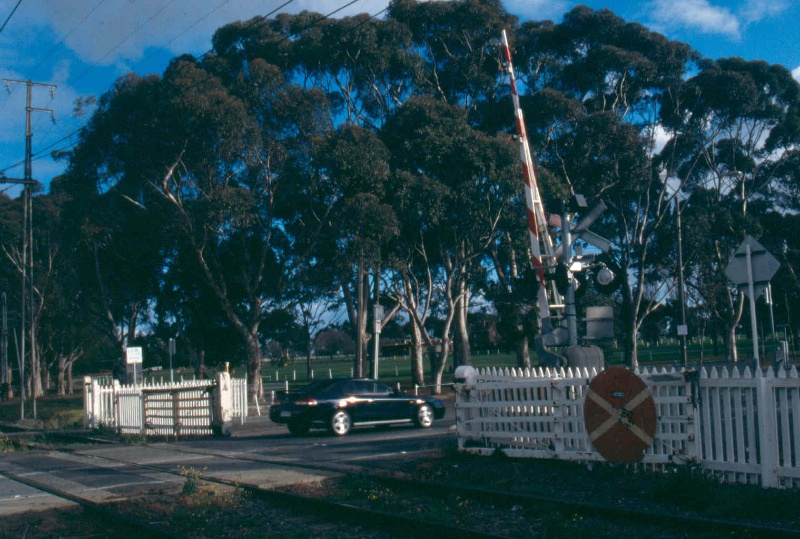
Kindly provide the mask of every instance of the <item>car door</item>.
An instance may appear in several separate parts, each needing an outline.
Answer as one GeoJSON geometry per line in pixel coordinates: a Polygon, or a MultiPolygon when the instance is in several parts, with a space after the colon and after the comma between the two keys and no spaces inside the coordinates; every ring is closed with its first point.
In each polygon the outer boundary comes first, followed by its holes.
{"type": "Polygon", "coordinates": [[[347,404],[346,408],[351,418],[355,422],[367,422],[376,420],[376,413],[374,403],[373,386],[369,381],[359,380],[351,380],[346,384],[345,389],[347,404]]]}
{"type": "Polygon", "coordinates": [[[376,415],[381,420],[394,420],[410,418],[411,416],[409,408],[409,403],[407,399],[402,399],[397,397],[396,392],[391,386],[382,382],[373,382],[374,405],[376,409],[376,415]]]}

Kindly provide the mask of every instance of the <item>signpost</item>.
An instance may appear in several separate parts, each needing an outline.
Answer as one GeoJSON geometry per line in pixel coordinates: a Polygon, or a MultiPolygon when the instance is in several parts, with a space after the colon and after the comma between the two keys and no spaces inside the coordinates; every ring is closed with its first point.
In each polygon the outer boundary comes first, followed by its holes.
{"type": "Polygon", "coordinates": [[[383,307],[379,304],[375,304],[373,307],[374,335],[374,346],[373,369],[373,379],[379,379],[379,360],[380,346],[379,342],[383,319],[385,314],[383,307]]]}
{"type": "Polygon", "coordinates": [[[142,349],[141,347],[128,347],[126,350],[126,363],[129,365],[133,365],[133,370],[134,386],[137,382],[136,367],[137,364],[141,365],[143,360],[142,349]]]}
{"type": "Polygon", "coordinates": [[[758,336],[755,304],[756,298],[762,294],[781,265],[763,246],[752,237],[748,235],[731,258],[724,271],[727,277],[749,298],[750,305],[751,330],[753,342],[755,366],[760,369],[760,362],[758,346],[758,336]]]}
{"type": "Polygon", "coordinates": [[[168,343],[168,351],[170,367],[170,384],[174,384],[173,364],[172,360],[176,350],[175,339],[173,338],[169,338],[168,343]]]}

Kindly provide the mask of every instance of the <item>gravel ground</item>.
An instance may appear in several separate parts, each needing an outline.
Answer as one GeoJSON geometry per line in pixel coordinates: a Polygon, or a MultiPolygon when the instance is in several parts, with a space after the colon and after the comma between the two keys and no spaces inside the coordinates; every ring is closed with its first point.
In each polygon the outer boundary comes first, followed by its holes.
{"type": "MultiPolygon", "coordinates": [[[[688,471],[677,469],[666,475],[638,471],[627,468],[596,464],[592,467],[564,462],[465,455],[444,448],[440,457],[405,463],[398,476],[552,497],[563,500],[582,501],[680,515],[692,515],[724,519],[736,519],[800,530],[797,509],[800,505],[800,491],[763,490],[754,486],[721,484],[688,471]]],[[[432,496],[416,492],[394,492],[365,476],[300,485],[292,490],[308,495],[332,497],[337,500],[511,537],[585,537],[600,538],[645,537],[656,539],[676,537],[722,537],[712,531],[680,533],[643,522],[615,522],[581,515],[560,508],[557,503],[511,507],[452,496],[432,496]]],[[[262,537],[334,539],[356,537],[368,539],[383,539],[388,535],[344,523],[328,522],[290,512],[248,497],[242,490],[198,483],[183,491],[167,492],[127,501],[119,505],[119,510],[168,530],[196,538],[233,537],[244,539],[262,537]]],[[[4,517],[0,522],[0,538],[97,537],[126,538],[125,530],[92,517],[76,508],[4,517]]]]}

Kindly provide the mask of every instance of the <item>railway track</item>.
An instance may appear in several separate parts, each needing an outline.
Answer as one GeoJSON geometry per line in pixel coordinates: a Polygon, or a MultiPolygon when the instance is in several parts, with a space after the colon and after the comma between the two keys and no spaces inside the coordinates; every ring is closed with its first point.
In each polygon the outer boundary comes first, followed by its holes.
{"type": "MultiPolygon", "coordinates": [[[[509,537],[467,529],[463,527],[395,514],[370,508],[283,491],[264,488],[236,481],[219,478],[209,474],[198,474],[196,480],[215,484],[243,491],[250,497],[290,512],[312,516],[314,520],[328,520],[337,524],[348,523],[356,527],[377,531],[393,537],[448,538],[505,539],[509,537]]],[[[163,525],[154,525],[146,520],[134,517],[117,510],[111,504],[100,504],[42,481],[14,473],[0,472],[1,476],[78,505],[90,514],[106,521],[116,529],[122,524],[127,528],[123,535],[152,537],[157,539],[188,538],[194,535],[177,533],[163,529],[163,525]]],[[[185,480],[185,476],[179,472],[164,466],[138,464],[123,460],[96,456],[91,458],[125,465],[128,470],[132,468],[175,476],[178,481],[185,480]]],[[[208,454],[203,451],[196,454],[208,454]]]]}
{"type": "MultiPolygon", "coordinates": [[[[192,450],[183,446],[174,450],[180,453],[281,467],[338,474],[343,478],[359,477],[359,481],[380,485],[382,496],[387,499],[412,499],[417,506],[442,504],[454,499],[465,505],[467,501],[476,512],[488,511],[499,519],[505,514],[523,509],[527,519],[536,519],[538,514],[558,514],[571,519],[591,519],[627,528],[633,523],[646,523],[651,528],[661,530],[664,537],[679,534],[702,537],[730,536],[737,537],[800,537],[800,530],[783,526],[709,518],[676,513],[651,511],[609,504],[570,500],[567,493],[561,497],[540,496],[418,480],[395,476],[390,467],[376,472],[352,465],[325,465],[295,462],[237,453],[233,454],[212,450],[192,450]]],[[[378,509],[314,495],[263,488],[202,473],[198,475],[198,480],[241,489],[251,497],[293,513],[311,514],[314,518],[348,523],[398,537],[472,537],[483,538],[518,537],[523,535],[512,530],[488,531],[465,525],[448,523],[386,510],[385,506],[378,509]]],[[[116,519],[113,509],[22,477],[5,474],[9,478],[74,502],[103,518],[116,519]]],[[[143,470],[180,476],[176,470],[165,466],[138,464],[105,456],[92,457],[143,470]]],[[[131,522],[130,527],[145,530],[153,537],[182,537],[160,530],[153,536],[152,527],[146,522],[131,522]]]]}
{"type": "MultiPolygon", "coordinates": [[[[687,515],[674,512],[652,511],[614,505],[571,500],[566,496],[557,497],[525,494],[446,483],[418,480],[397,476],[394,468],[390,466],[376,471],[373,466],[368,470],[363,467],[351,465],[325,465],[296,462],[260,457],[249,457],[238,453],[233,455],[211,450],[188,450],[184,447],[180,452],[241,461],[245,460],[253,462],[314,471],[367,475],[377,483],[398,491],[418,491],[439,496],[453,496],[513,507],[527,507],[533,505],[540,507],[556,507],[560,510],[624,523],[639,521],[646,521],[673,530],[694,533],[710,531],[717,534],[749,537],[800,538],[800,529],[783,526],[687,515]]],[[[212,477],[203,479],[214,481],[212,477]]]]}

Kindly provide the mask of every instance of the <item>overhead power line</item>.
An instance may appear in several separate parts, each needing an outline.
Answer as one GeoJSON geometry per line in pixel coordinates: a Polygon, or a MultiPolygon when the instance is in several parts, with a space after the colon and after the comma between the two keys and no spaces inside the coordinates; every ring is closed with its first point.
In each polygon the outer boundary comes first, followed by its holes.
{"type": "MultiPolygon", "coordinates": [[[[132,32],[127,35],[123,40],[106,52],[102,58],[104,59],[121,46],[144,26],[150,22],[161,13],[176,0],[170,0],[152,15],[148,19],[144,24],[140,25],[132,32]]],[[[249,28],[261,22],[296,0],[287,0],[265,15],[254,18],[245,28],[249,28]]],[[[41,154],[61,142],[79,133],[83,126],[81,126],[50,145],[34,154],[35,160],[41,158],[41,154]]],[[[188,28],[172,39],[169,43],[174,41],[215,12],[223,5],[231,0],[225,0],[209,13],[195,22],[188,28]]],[[[83,23],[105,0],[100,0],[89,13],[87,13],[79,23],[62,39],[61,43],[63,43],[75,29],[83,23]]],[[[96,67],[92,65],[72,80],[73,85],[84,78],[89,73],[96,67]]],[[[25,161],[20,161],[0,171],[2,173],[21,165],[25,161]]],[[[198,57],[202,58],[213,52],[213,48],[198,57]]],[[[39,69],[37,65],[34,69],[39,69]]]]}
{"type": "Polygon", "coordinates": [[[22,0],[18,0],[17,4],[15,6],[11,12],[8,16],[0,29],[0,34],[4,30],[6,26],[22,2],[22,0]]]}
{"type": "Polygon", "coordinates": [[[103,4],[106,0],[99,0],[90,11],[87,12],[82,19],[65,34],[61,40],[50,48],[46,54],[42,56],[32,69],[28,78],[32,78],[32,75],[35,73],[45,60],[52,58],[53,54],[57,48],[64,44],[69,37],[103,4]]]}
{"type": "MultiPolygon", "coordinates": [[[[316,26],[336,14],[357,3],[362,0],[351,0],[338,8],[326,14],[321,16],[301,29],[298,33],[302,33],[316,26]]],[[[78,134],[85,126],[81,126],[58,140],[39,150],[33,154],[33,160],[37,160],[45,157],[45,152],[78,134]]],[[[243,29],[249,29],[265,20],[294,1],[295,0],[288,0],[283,3],[265,15],[254,17],[243,29]]],[[[226,0],[210,13],[203,17],[170,41],[170,44],[190,29],[210,15],[229,0],[226,0]]],[[[354,29],[386,12],[389,8],[386,8],[374,14],[364,21],[358,24],[354,29]]],[[[4,173],[25,163],[23,160],[0,170],[0,174],[4,173]]],[[[170,0],[155,14],[149,18],[147,22],[149,22],[168,5],[175,1],[170,0]]],[[[110,51],[108,51],[104,57],[120,46],[136,32],[136,30],[110,51]]],[[[213,53],[213,47],[198,57],[200,59],[212,53],[213,53]]],[[[194,87],[214,77],[210,76],[194,84],[194,87]]],[[[93,68],[89,68],[77,78],[79,79],[86,75],[93,68]]],[[[288,35],[275,42],[280,43],[290,38],[288,35]]],[[[59,149],[68,149],[69,145],[59,149]]]]}

